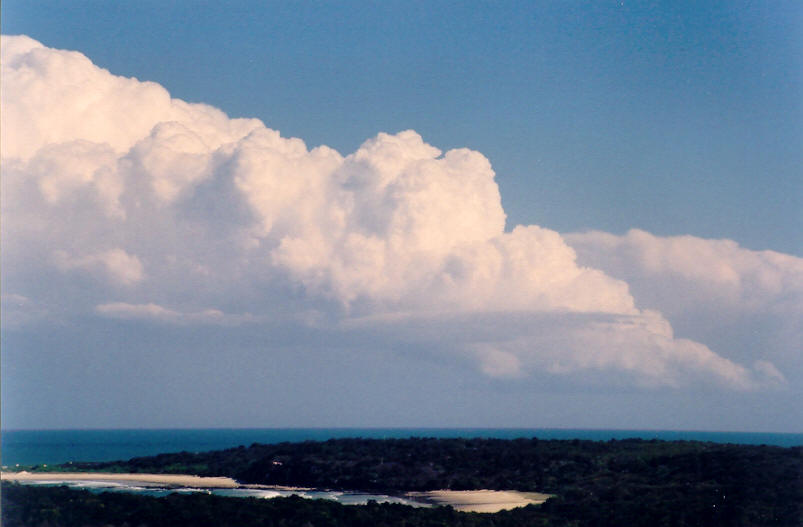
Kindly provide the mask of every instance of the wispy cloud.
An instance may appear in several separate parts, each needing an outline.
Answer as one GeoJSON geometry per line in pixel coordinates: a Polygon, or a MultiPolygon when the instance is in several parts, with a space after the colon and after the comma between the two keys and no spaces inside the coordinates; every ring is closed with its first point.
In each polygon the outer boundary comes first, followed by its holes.
{"type": "Polygon", "coordinates": [[[92,254],[73,256],[62,250],[55,251],[53,257],[55,265],[64,271],[81,270],[92,273],[101,272],[113,281],[123,285],[131,285],[143,279],[144,275],[142,262],[135,256],[129,255],[124,249],[116,248],[92,254]]]}
{"type": "Polygon", "coordinates": [[[143,304],[131,304],[123,302],[113,302],[96,306],[95,311],[104,317],[134,320],[146,320],[174,324],[199,324],[232,325],[253,321],[253,317],[249,315],[236,315],[228,314],[216,309],[207,309],[195,312],[184,312],[171,309],[153,303],[143,304]]]}

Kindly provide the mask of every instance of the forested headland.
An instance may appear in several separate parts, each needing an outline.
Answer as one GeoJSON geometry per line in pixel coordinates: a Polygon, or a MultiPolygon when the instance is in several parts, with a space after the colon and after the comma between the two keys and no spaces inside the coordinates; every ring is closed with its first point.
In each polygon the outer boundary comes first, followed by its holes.
{"type": "Polygon", "coordinates": [[[335,503],[288,499],[262,501],[200,495],[165,498],[111,494],[97,495],[67,489],[3,486],[3,525],[70,525],[40,512],[65,518],[69,508],[86,507],[82,512],[105,510],[94,522],[74,525],[330,525],[508,525],[751,526],[775,525],[796,526],[803,524],[803,448],[720,444],[687,441],[625,440],[607,442],[524,439],[513,440],[412,438],[383,440],[351,439],[267,445],[259,444],[206,453],[183,452],[105,463],[76,463],[60,466],[57,470],[84,471],[174,473],[232,477],[241,482],[394,493],[416,490],[449,489],[497,489],[545,492],[556,496],[541,505],[492,514],[460,513],[447,508],[417,509],[402,505],[343,506],[335,503]],[[123,514],[124,510],[152,511],[136,517],[123,514]],[[243,520],[227,523],[229,515],[243,520]],[[253,514],[255,519],[245,520],[242,514],[253,514]],[[108,517],[114,509],[123,516],[108,517]]]}

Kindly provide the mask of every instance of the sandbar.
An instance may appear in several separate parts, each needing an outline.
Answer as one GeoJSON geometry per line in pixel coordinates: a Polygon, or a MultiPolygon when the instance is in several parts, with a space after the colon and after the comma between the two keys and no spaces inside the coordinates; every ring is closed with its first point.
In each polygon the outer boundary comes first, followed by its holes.
{"type": "Polygon", "coordinates": [[[205,477],[190,475],[167,474],[129,473],[86,473],[54,472],[38,472],[34,473],[24,471],[20,472],[0,472],[0,479],[12,481],[63,481],[136,482],[145,484],[201,488],[236,488],[241,485],[233,479],[226,477],[205,477]]]}
{"type": "Polygon", "coordinates": [[[463,512],[477,512],[492,513],[533,504],[540,504],[547,500],[551,495],[532,492],[480,490],[457,491],[451,490],[438,490],[423,492],[411,492],[406,494],[409,498],[440,506],[450,505],[456,510],[463,512]]]}

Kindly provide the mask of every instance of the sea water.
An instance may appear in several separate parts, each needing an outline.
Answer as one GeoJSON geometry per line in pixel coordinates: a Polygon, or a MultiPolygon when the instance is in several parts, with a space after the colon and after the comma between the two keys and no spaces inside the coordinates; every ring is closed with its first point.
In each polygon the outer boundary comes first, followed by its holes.
{"type": "Polygon", "coordinates": [[[509,439],[517,438],[605,440],[634,438],[668,440],[694,440],[720,443],[763,444],[788,447],[803,445],[803,434],[633,430],[545,429],[434,428],[271,428],[267,429],[182,429],[110,430],[0,430],[1,447],[0,458],[3,466],[13,470],[17,466],[66,463],[72,461],[102,461],[125,460],[135,457],[183,451],[202,452],[261,443],[270,444],[311,440],[321,441],[335,438],[358,437],[365,438],[454,437],[471,438],[475,437],[509,439]]]}

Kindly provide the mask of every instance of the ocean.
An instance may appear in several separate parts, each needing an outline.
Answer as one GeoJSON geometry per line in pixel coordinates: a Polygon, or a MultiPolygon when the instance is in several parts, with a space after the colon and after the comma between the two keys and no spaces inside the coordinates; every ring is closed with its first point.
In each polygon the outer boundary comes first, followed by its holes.
{"type": "Polygon", "coordinates": [[[256,443],[276,443],[351,437],[374,438],[441,437],[475,437],[509,439],[516,438],[608,440],[632,438],[670,440],[694,440],[720,443],[761,444],[789,447],[803,445],[803,434],[794,434],[731,432],[577,429],[472,428],[261,428],[257,429],[171,429],[55,430],[0,430],[1,443],[0,460],[4,468],[13,469],[18,466],[65,463],[71,461],[101,461],[126,460],[135,457],[182,451],[197,452],[223,449],[256,443]]]}

